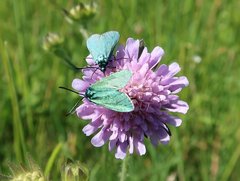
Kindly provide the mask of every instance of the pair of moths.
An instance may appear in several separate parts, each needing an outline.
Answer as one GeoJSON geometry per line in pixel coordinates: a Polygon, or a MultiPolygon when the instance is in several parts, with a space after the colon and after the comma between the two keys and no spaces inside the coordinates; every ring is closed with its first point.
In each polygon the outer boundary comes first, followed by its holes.
{"type": "MultiPolygon", "coordinates": [[[[123,71],[116,72],[107,77],[103,78],[92,85],[85,91],[84,97],[88,99],[89,101],[107,108],[114,111],[121,112],[130,112],[134,110],[134,106],[131,100],[126,93],[118,91],[125,87],[132,76],[132,72],[128,70],[121,70],[123,71]]],[[[95,34],[91,36],[87,39],[87,47],[93,59],[99,67],[102,72],[105,72],[107,66],[113,53],[114,49],[117,44],[119,40],[120,34],[116,31],[110,31],[99,35],[100,34],[95,34]]],[[[75,107],[70,111],[70,114],[75,107]]]]}
{"type": "MultiPolygon", "coordinates": [[[[112,110],[119,112],[130,112],[134,110],[134,106],[131,100],[126,93],[118,91],[126,86],[132,75],[131,71],[126,70],[122,70],[122,71],[114,73],[109,76],[102,79],[98,81],[87,89],[85,93],[85,97],[90,101],[97,104],[112,110]]],[[[91,36],[87,39],[87,47],[93,59],[99,67],[102,72],[105,72],[107,66],[109,61],[112,56],[114,49],[117,44],[119,40],[120,34],[116,31],[111,31],[98,35],[100,34],[95,34],[91,36]]]]}

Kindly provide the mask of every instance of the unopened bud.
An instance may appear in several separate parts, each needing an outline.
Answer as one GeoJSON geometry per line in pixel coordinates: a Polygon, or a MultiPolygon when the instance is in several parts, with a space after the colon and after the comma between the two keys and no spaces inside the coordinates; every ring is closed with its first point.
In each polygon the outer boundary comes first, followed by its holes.
{"type": "Polygon", "coordinates": [[[65,165],[64,170],[64,176],[63,181],[79,180],[83,181],[87,181],[89,176],[89,172],[86,166],[85,167],[82,163],[78,162],[72,162],[74,163],[69,163],[65,165]]]}
{"type": "Polygon", "coordinates": [[[52,32],[48,33],[45,37],[43,41],[43,49],[47,51],[50,50],[55,47],[63,43],[64,39],[61,37],[60,36],[60,35],[56,33],[50,33],[52,32]]]}
{"type": "Polygon", "coordinates": [[[69,22],[76,21],[85,21],[91,19],[96,13],[96,4],[92,3],[93,4],[87,4],[79,3],[79,4],[73,7],[68,11],[65,11],[66,15],[67,15],[67,19],[69,22]]]}

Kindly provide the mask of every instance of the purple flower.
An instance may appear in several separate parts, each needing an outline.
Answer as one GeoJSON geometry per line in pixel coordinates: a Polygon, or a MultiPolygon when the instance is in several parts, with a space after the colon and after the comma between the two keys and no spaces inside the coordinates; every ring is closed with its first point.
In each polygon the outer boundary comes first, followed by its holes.
{"type": "MultiPolygon", "coordinates": [[[[85,97],[82,104],[76,110],[77,116],[84,119],[92,121],[83,128],[83,132],[88,136],[96,133],[91,142],[94,146],[99,147],[103,146],[108,141],[110,151],[115,150],[115,157],[121,159],[125,158],[127,151],[131,154],[135,152],[140,155],[144,155],[146,151],[144,140],[145,137],[150,139],[153,145],[157,145],[159,142],[165,144],[169,142],[171,134],[167,126],[169,124],[177,127],[181,125],[182,121],[180,118],[170,115],[169,112],[176,112],[185,114],[189,108],[187,103],[179,99],[178,93],[190,83],[185,76],[176,77],[175,75],[181,70],[177,63],[173,63],[168,66],[163,64],[156,68],[164,53],[163,49],[157,46],[149,54],[146,46],[138,59],[139,43],[141,41],[130,38],[126,41],[126,46],[120,46],[116,53],[116,60],[110,62],[106,71],[105,76],[107,76],[111,73],[126,69],[130,70],[133,74],[131,79],[122,91],[128,94],[133,102],[135,107],[134,111],[127,113],[121,113],[113,111],[90,102],[85,97]]],[[[86,89],[93,83],[104,77],[104,74],[100,70],[86,69],[83,72],[83,79],[74,79],[71,86],[82,94],[84,94],[86,89]]],[[[87,58],[88,64],[93,65],[95,61],[87,58]]]]}

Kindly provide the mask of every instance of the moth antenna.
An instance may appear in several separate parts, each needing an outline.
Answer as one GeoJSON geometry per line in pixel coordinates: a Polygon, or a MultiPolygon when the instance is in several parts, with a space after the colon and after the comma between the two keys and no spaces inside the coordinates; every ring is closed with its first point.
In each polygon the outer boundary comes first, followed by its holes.
{"type": "Polygon", "coordinates": [[[109,61],[113,61],[114,60],[115,61],[123,59],[131,59],[128,57],[129,58],[125,58],[123,57],[124,58],[119,58],[117,59],[115,55],[111,55],[113,56],[113,59],[109,59],[109,61]]]}
{"type": "Polygon", "coordinates": [[[91,67],[77,67],[76,70],[82,70],[92,68],[96,68],[98,67],[93,67],[89,66],[91,67]]]}
{"type": "Polygon", "coordinates": [[[84,98],[80,98],[82,99],[79,99],[71,109],[72,110],[68,111],[69,112],[65,115],[68,116],[74,112],[75,112],[76,107],[77,107],[82,100],[84,98]]]}
{"type": "MultiPolygon", "coordinates": [[[[59,88],[62,89],[72,92],[79,95],[81,95],[83,94],[81,94],[78,92],[68,88],[60,86],[59,88]]],[[[85,95],[83,95],[83,96],[84,96],[85,95]]]]}

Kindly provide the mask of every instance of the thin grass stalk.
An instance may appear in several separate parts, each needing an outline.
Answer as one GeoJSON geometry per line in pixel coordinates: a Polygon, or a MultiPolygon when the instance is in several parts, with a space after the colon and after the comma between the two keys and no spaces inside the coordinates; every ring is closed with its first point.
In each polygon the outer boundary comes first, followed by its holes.
{"type": "Polygon", "coordinates": [[[181,144],[182,146],[182,144],[179,138],[180,138],[180,136],[178,132],[179,131],[174,132],[176,133],[175,138],[176,142],[176,146],[178,161],[178,167],[177,165],[178,169],[177,167],[178,171],[179,179],[181,181],[187,180],[185,178],[184,166],[184,163],[183,152],[181,144]]]}
{"type": "Polygon", "coordinates": [[[225,168],[225,169],[222,175],[220,180],[223,181],[231,180],[230,179],[231,173],[232,173],[240,157],[240,145],[239,143],[236,149],[233,153],[228,163],[225,168]]]}
{"type": "Polygon", "coordinates": [[[45,168],[44,174],[45,176],[49,176],[50,173],[52,169],[53,165],[55,162],[59,153],[61,150],[63,146],[63,143],[58,143],[54,149],[49,159],[48,160],[47,164],[45,168]]]}
{"type": "Polygon", "coordinates": [[[30,106],[28,102],[28,96],[30,95],[28,81],[27,76],[28,72],[27,63],[27,57],[25,53],[25,38],[23,32],[23,28],[26,23],[25,22],[25,17],[24,12],[25,12],[23,0],[12,0],[13,2],[14,17],[15,19],[17,37],[18,53],[18,59],[20,60],[19,64],[16,64],[16,69],[17,75],[19,78],[20,84],[22,88],[23,94],[23,98],[25,103],[26,109],[26,119],[28,127],[30,133],[33,133],[33,126],[32,111],[30,106]]]}
{"type": "MultiPolygon", "coordinates": [[[[22,122],[20,114],[20,107],[19,102],[17,96],[17,92],[15,82],[13,76],[13,71],[11,63],[11,60],[8,54],[7,45],[6,41],[5,43],[5,52],[3,52],[3,56],[2,60],[8,87],[10,97],[12,106],[13,124],[13,135],[14,149],[16,156],[17,160],[22,162],[24,159],[26,151],[26,147],[24,138],[24,134],[23,129],[22,122]]],[[[2,44],[1,47],[3,47],[2,44]]]]}

